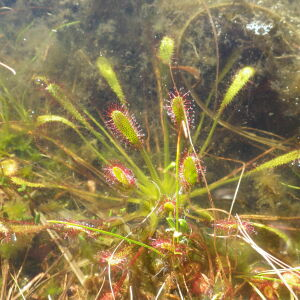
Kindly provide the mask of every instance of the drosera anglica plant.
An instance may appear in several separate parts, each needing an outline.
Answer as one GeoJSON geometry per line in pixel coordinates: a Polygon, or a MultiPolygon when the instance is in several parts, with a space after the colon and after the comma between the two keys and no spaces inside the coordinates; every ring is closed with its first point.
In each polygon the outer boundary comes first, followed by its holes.
{"type": "Polygon", "coordinates": [[[183,155],[182,160],[180,164],[180,171],[179,169],[180,175],[180,181],[183,188],[187,190],[188,189],[192,188],[195,184],[200,182],[203,171],[203,167],[198,156],[194,154],[196,153],[191,153],[185,152],[187,153],[183,155]]]}
{"type": "Polygon", "coordinates": [[[128,190],[133,189],[136,185],[136,180],[134,175],[132,171],[121,164],[117,162],[112,162],[104,167],[103,169],[105,178],[108,184],[112,185],[118,188],[128,190]]]}
{"type": "MultiPolygon", "coordinates": [[[[99,299],[118,298],[127,299],[134,285],[140,297],[186,297],[196,297],[225,298],[244,297],[250,289],[254,295],[261,286],[256,284],[254,271],[244,268],[245,257],[251,259],[250,246],[269,262],[270,256],[255,244],[250,236],[252,227],[259,228],[250,222],[241,220],[242,216],[232,216],[226,211],[219,210],[214,206],[206,208],[198,201],[201,194],[208,194],[217,186],[239,180],[241,176],[236,176],[237,172],[220,181],[207,182],[201,155],[192,141],[191,134],[191,100],[175,86],[169,87],[176,91],[170,97],[161,117],[164,137],[164,141],[169,140],[171,145],[164,145],[163,155],[167,155],[172,161],[166,164],[159,168],[155,157],[145,146],[145,138],[140,130],[128,104],[123,92],[117,76],[108,59],[102,57],[96,61],[98,69],[118,98],[120,103],[112,104],[107,111],[103,111],[104,121],[71,100],[60,86],[41,76],[35,76],[34,81],[58,102],[66,111],[66,116],[44,115],[37,118],[35,129],[29,134],[39,140],[39,146],[44,155],[63,164],[66,169],[92,179],[96,186],[95,191],[86,191],[80,185],[67,181],[58,183],[38,174],[42,181],[38,182],[7,173],[3,174],[15,185],[25,185],[29,188],[58,190],[73,195],[79,202],[94,217],[98,219],[101,211],[102,222],[95,223],[91,221],[49,220],[43,229],[51,229],[65,237],[72,236],[79,240],[87,238],[84,243],[95,243],[95,258],[107,267],[108,281],[104,282],[99,299]],[[81,155],[66,141],[57,139],[46,125],[57,123],[64,127],[86,146],[88,153],[93,153],[98,165],[81,155]],[[187,270],[190,265],[201,272],[201,276],[194,273],[187,270]],[[117,213],[113,211],[115,203],[124,210],[117,213]],[[219,228],[223,231],[223,236],[219,236],[219,228]],[[196,198],[196,204],[188,205],[196,198]],[[91,142],[92,138],[97,140],[97,144],[91,142]],[[171,119],[166,123],[167,115],[171,119]],[[82,131],[89,132],[89,137],[82,131]],[[54,156],[55,150],[60,155],[54,156]],[[117,162],[111,161],[112,156],[117,162]]],[[[228,89],[214,117],[214,123],[200,152],[205,153],[206,147],[210,142],[225,109],[254,75],[255,71],[254,67],[247,66],[239,70],[228,89]]],[[[292,150],[268,161],[251,170],[244,172],[244,176],[254,175],[259,171],[290,163],[299,158],[299,150],[292,150]]],[[[170,38],[164,38],[158,49],[158,63],[168,64],[171,71],[175,42],[170,38]]],[[[287,238],[282,232],[267,225],[262,225],[261,230],[287,244],[287,238]]],[[[24,223],[24,235],[27,231],[31,234],[42,230],[24,223]]],[[[278,276],[279,286],[274,293],[287,293],[281,290],[284,283],[283,276],[278,276]]],[[[284,271],[297,277],[299,271],[286,265],[284,271]]],[[[11,228],[10,234],[14,234],[14,226],[7,221],[6,226],[1,228],[4,234],[7,226],[11,228]]],[[[269,282],[274,280],[264,274],[258,278],[269,282]]],[[[295,296],[291,285],[287,282],[286,286],[291,287],[290,294],[295,296]]],[[[172,73],[169,74],[176,85],[172,73]]],[[[269,268],[265,264],[264,271],[269,268]]]]}
{"type": "Polygon", "coordinates": [[[158,54],[158,56],[164,64],[169,65],[172,63],[171,61],[173,57],[174,53],[175,45],[174,39],[170,38],[172,37],[164,36],[160,43],[158,54]]]}
{"type": "Polygon", "coordinates": [[[111,65],[108,60],[105,57],[101,56],[97,59],[97,64],[99,71],[108,83],[111,88],[117,96],[120,102],[124,105],[127,103],[124,93],[117,77],[111,65]]]}
{"type": "Polygon", "coordinates": [[[143,135],[134,117],[135,116],[130,115],[129,110],[124,106],[116,105],[112,105],[106,113],[107,117],[106,126],[117,139],[134,148],[141,148],[143,144],[143,135]]]}
{"type": "Polygon", "coordinates": [[[188,92],[184,94],[183,94],[177,90],[176,89],[175,93],[170,92],[169,95],[169,99],[165,101],[168,103],[165,106],[167,113],[175,127],[179,130],[181,125],[186,123],[185,127],[191,128],[193,126],[194,118],[194,108],[193,101],[187,97],[190,97],[188,92]]]}

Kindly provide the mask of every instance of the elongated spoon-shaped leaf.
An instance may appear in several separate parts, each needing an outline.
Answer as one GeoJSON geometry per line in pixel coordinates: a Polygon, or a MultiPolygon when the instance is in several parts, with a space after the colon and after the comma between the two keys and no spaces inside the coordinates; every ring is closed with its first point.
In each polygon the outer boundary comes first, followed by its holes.
{"type": "Polygon", "coordinates": [[[246,66],[237,72],[232,83],[228,89],[221,104],[219,111],[223,111],[224,108],[231,103],[234,98],[238,93],[255,73],[255,69],[254,68],[250,66],[246,66]]]}
{"type": "Polygon", "coordinates": [[[65,118],[57,115],[42,115],[37,117],[37,125],[41,125],[50,122],[59,122],[64,124],[72,128],[76,131],[77,131],[77,129],[75,125],[72,122],[65,118]]]}
{"type": "Polygon", "coordinates": [[[14,184],[18,185],[22,185],[35,188],[42,188],[53,187],[53,185],[49,185],[41,183],[34,182],[30,182],[22,178],[13,176],[9,178],[14,184]]]}
{"type": "Polygon", "coordinates": [[[171,64],[172,57],[174,52],[174,47],[175,43],[173,39],[167,36],[165,36],[161,41],[159,48],[158,55],[161,60],[164,64],[171,64]]]}
{"type": "Polygon", "coordinates": [[[250,66],[246,66],[238,71],[234,78],[234,79],[227,91],[224,97],[217,113],[213,124],[211,128],[208,136],[200,151],[200,154],[203,154],[210,142],[218,122],[226,106],[230,104],[233,100],[234,98],[250,79],[255,74],[255,70],[254,68],[250,66]]]}
{"type": "Polygon", "coordinates": [[[96,63],[101,75],[103,76],[111,88],[117,96],[122,104],[126,104],[127,102],[121,86],[118,80],[117,76],[110,63],[105,57],[101,56],[97,59],[97,63],[96,63]]]}
{"type": "Polygon", "coordinates": [[[297,159],[300,159],[300,150],[295,150],[282,155],[277,157],[273,159],[262,164],[253,170],[254,171],[259,171],[267,169],[274,168],[281,165],[289,163],[297,159]]]}

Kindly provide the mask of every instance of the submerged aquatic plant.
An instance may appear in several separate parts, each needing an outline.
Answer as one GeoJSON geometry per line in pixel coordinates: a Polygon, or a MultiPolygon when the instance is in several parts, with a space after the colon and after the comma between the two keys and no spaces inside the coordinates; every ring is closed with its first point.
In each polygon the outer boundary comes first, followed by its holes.
{"type": "MultiPolygon", "coordinates": [[[[113,99],[107,109],[97,113],[91,112],[68,96],[62,87],[44,76],[34,75],[33,82],[50,97],[56,100],[65,111],[65,116],[53,114],[39,115],[30,129],[23,129],[36,143],[43,156],[40,169],[24,174],[19,174],[14,170],[27,161],[6,158],[0,162],[4,186],[20,193],[30,190],[26,196],[36,202],[34,193],[41,193],[45,190],[52,194],[55,200],[62,198],[62,212],[68,211],[67,218],[52,212],[49,204],[48,220],[29,222],[23,220],[18,223],[8,218],[1,221],[0,231],[3,243],[12,243],[20,237],[29,236],[47,230],[62,252],[82,285],[87,286],[88,279],[84,275],[87,269],[75,263],[64,245],[72,243],[77,246],[79,257],[90,246],[89,262],[101,270],[102,285],[97,285],[96,294],[97,299],[132,299],[133,292],[138,299],[194,298],[225,299],[243,298],[256,299],[258,294],[261,298],[275,299],[282,295],[297,298],[299,267],[293,267],[268,253],[255,243],[254,239],[262,232],[290,250],[291,242],[283,231],[263,223],[255,223],[252,219],[268,220],[268,216],[244,215],[232,215],[235,194],[230,212],[216,207],[212,193],[213,189],[231,182],[238,182],[236,194],[242,177],[255,176],[259,172],[290,163],[300,158],[300,151],[291,149],[256,166],[252,164],[265,155],[260,155],[225,177],[212,182],[207,180],[203,157],[212,141],[218,124],[222,125],[223,112],[255,75],[255,66],[243,66],[236,73],[215,113],[211,115],[213,121],[203,144],[193,137],[194,110],[193,92],[184,93],[176,87],[172,66],[175,50],[175,40],[165,36],[158,47],[154,65],[157,82],[162,86],[163,76],[171,79],[173,86],[169,86],[170,93],[159,90],[161,129],[156,153],[146,141],[151,137],[144,135],[133,114],[134,102],[125,96],[119,80],[109,60],[102,56],[96,62],[99,72],[119,100],[113,99]],[[265,259],[258,273],[253,256],[259,254],[265,259]],[[59,124],[59,133],[55,132],[53,124],[59,124]],[[200,195],[207,195],[209,201],[205,201],[200,195]],[[83,178],[87,178],[87,183],[83,189],[83,178]],[[59,236],[67,241],[57,242],[59,236]],[[88,219],[80,218],[87,215],[88,219]]],[[[47,213],[47,209],[40,206],[35,210],[36,216],[47,213]]],[[[244,136],[251,135],[242,131],[238,132],[244,136]]],[[[195,123],[198,133],[201,126],[195,123]]]]}
{"type": "Polygon", "coordinates": [[[107,165],[103,168],[104,174],[105,177],[109,185],[110,184],[120,188],[130,189],[134,188],[136,184],[136,180],[134,175],[132,171],[121,164],[116,162],[113,162],[108,165],[107,165]]]}
{"type": "Polygon", "coordinates": [[[183,155],[182,160],[180,164],[180,171],[179,169],[180,175],[180,181],[182,186],[186,189],[188,189],[194,186],[195,184],[200,182],[202,173],[203,173],[203,168],[201,164],[200,160],[196,154],[194,153],[188,154],[190,153],[185,153],[187,154],[183,155]]]}
{"type": "Polygon", "coordinates": [[[107,114],[107,118],[106,125],[109,129],[117,138],[117,139],[121,140],[128,145],[137,148],[141,148],[143,143],[142,139],[143,135],[140,131],[134,117],[130,115],[128,109],[123,106],[113,106],[109,108],[107,114]]]}

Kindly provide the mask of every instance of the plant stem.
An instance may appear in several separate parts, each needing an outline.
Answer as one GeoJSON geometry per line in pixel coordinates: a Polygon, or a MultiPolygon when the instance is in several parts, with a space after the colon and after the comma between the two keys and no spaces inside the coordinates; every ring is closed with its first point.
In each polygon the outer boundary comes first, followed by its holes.
{"type": "Polygon", "coordinates": [[[151,176],[153,179],[154,180],[158,183],[159,182],[159,178],[157,173],[148,154],[145,149],[146,148],[142,148],[140,152],[150,172],[151,176]]]}
{"type": "Polygon", "coordinates": [[[209,133],[205,141],[205,142],[201,148],[200,153],[200,155],[204,155],[203,154],[207,148],[210,143],[212,137],[219,120],[220,116],[222,112],[223,111],[218,111],[218,112],[215,118],[209,133]]]}
{"type": "MultiPolygon", "coordinates": [[[[225,66],[218,77],[218,79],[217,83],[221,82],[227,74],[231,71],[232,67],[237,60],[240,56],[242,51],[240,50],[242,49],[238,49],[234,51],[233,52],[230,57],[229,57],[225,66]]],[[[198,138],[202,128],[203,123],[204,123],[205,114],[203,111],[201,114],[201,118],[198,125],[195,133],[193,137],[193,141],[196,142],[198,138]]],[[[212,98],[216,91],[216,89],[212,88],[205,102],[206,107],[208,107],[210,103],[212,98]]]]}
{"type": "MultiPolygon", "coordinates": [[[[160,69],[158,61],[155,57],[155,53],[153,54],[154,58],[152,61],[154,72],[156,79],[157,89],[157,93],[159,98],[160,112],[160,119],[163,132],[164,154],[164,168],[166,168],[170,163],[169,142],[169,128],[168,128],[166,116],[164,112],[163,86],[164,86],[168,85],[162,80],[161,72],[166,73],[166,70],[165,65],[161,65],[161,69],[160,69]]],[[[167,172],[164,176],[168,176],[167,172]]]]}
{"type": "Polygon", "coordinates": [[[179,231],[179,163],[180,159],[181,143],[181,137],[182,127],[181,125],[179,131],[178,135],[176,151],[176,199],[175,218],[175,222],[176,231],[179,231]]]}

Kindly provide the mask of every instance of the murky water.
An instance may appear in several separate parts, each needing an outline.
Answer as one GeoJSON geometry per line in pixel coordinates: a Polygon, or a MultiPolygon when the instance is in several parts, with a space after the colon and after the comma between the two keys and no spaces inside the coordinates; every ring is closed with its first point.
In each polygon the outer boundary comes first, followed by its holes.
{"type": "MultiPolygon", "coordinates": [[[[300,68],[300,8],[298,0],[260,1],[129,0],[27,1],[0,1],[0,165],[2,170],[0,183],[2,282],[1,299],[146,299],[240,299],[259,299],[253,284],[268,299],[286,299],[290,296],[279,278],[254,280],[253,273],[273,269],[261,257],[258,249],[253,254],[245,236],[229,246],[210,237],[225,226],[226,239],[232,234],[228,216],[236,213],[253,223],[257,244],[293,267],[299,266],[299,228],[300,200],[299,188],[300,68]],[[124,241],[118,246],[119,236],[100,237],[88,229],[50,227],[59,237],[47,234],[47,219],[79,222],[78,224],[130,237],[161,251],[167,256],[166,260],[124,241]],[[224,97],[237,72],[248,65],[255,73],[224,110],[220,111],[224,97]],[[168,92],[185,96],[193,127],[184,119],[180,126],[169,119],[172,98],[168,92]],[[193,171],[182,171],[185,157],[192,153],[201,158],[201,166],[195,165],[195,171],[200,170],[194,187],[182,184],[182,178],[193,171]],[[169,65],[162,62],[158,48],[164,35],[174,40],[175,48],[169,65]],[[105,57],[116,73],[118,84],[109,82],[97,64],[99,56],[105,57]],[[112,114],[116,110],[129,120],[127,125],[116,126],[112,114]],[[276,164],[251,173],[256,167],[277,158],[276,164]],[[122,130],[132,126],[130,138],[122,136],[122,130]],[[114,250],[118,261],[111,263],[108,259],[114,250]],[[118,94],[117,89],[122,89],[125,101],[118,94]],[[184,203],[180,209],[175,204],[179,200],[184,203]],[[107,274],[108,264],[111,268],[111,279],[107,274]],[[212,139],[208,138],[215,125],[212,139]]],[[[292,278],[289,283],[292,289],[299,292],[299,280],[292,278]]],[[[238,228],[236,216],[234,231],[238,228]]]]}

